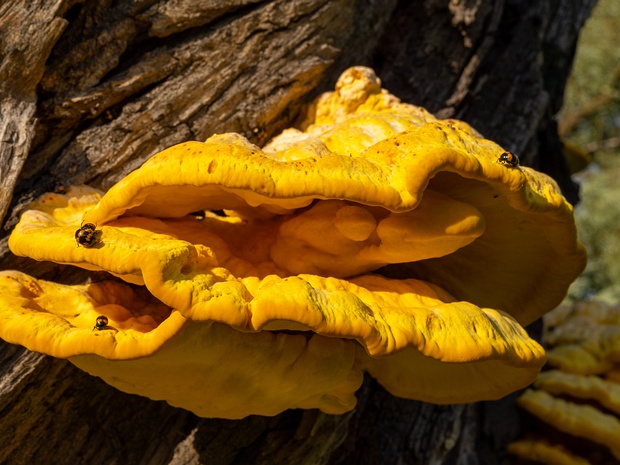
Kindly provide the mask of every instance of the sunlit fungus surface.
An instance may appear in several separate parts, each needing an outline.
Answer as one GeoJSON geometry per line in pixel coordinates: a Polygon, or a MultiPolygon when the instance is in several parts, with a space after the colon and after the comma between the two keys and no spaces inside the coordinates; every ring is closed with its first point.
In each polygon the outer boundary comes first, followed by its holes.
{"type": "Polygon", "coordinates": [[[533,382],[545,360],[544,350],[522,328],[558,304],[585,263],[585,251],[577,241],[572,210],[551,178],[521,165],[498,145],[484,138],[462,121],[438,120],[422,108],[403,103],[385,90],[370,68],[345,70],[333,92],[320,96],[302,128],[286,130],[261,149],[236,133],[215,135],[204,142],[184,142],[154,156],[104,194],[84,186],[42,196],[24,212],[8,243],[15,254],[109,273],[127,283],[114,281],[68,286],[34,279],[15,270],[0,273],[0,337],[36,351],[63,358],[123,391],[163,400],[204,417],[240,418],[252,414],[273,415],[290,408],[318,408],[327,413],[340,414],[355,408],[355,393],[366,371],[395,396],[443,404],[496,399],[533,382]]]}

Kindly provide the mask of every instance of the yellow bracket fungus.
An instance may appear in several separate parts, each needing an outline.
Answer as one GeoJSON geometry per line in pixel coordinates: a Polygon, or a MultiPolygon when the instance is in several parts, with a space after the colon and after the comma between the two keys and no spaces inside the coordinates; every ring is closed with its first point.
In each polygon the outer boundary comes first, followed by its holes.
{"type": "Polygon", "coordinates": [[[572,373],[568,373],[557,370],[549,370],[541,373],[534,383],[535,387],[554,395],[566,395],[578,399],[591,399],[597,402],[610,411],[620,416],[620,384],[613,382],[607,381],[597,376],[586,376],[572,373]]]}
{"type": "Polygon", "coordinates": [[[586,375],[603,374],[613,369],[616,364],[620,363],[620,312],[618,307],[595,301],[590,301],[576,304],[573,308],[568,306],[556,308],[545,320],[545,344],[549,346],[549,364],[562,370],[586,375]]]}
{"type": "MultiPolygon", "coordinates": [[[[47,194],[29,206],[8,241],[15,254],[107,272],[135,286],[118,292],[134,292],[146,288],[150,294],[139,306],[147,316],[149,306],[166,307],[169,316],[153,318],[156,324],[137,334],[100,308],[101,298],[92,296],[89,286],[78,291],[12,274],[1,276],[0,337],[35,350],[65,358],[123,390],[162,399],[205,416],[237,418],[253,413],[272,415],[287,408],[318,408],[333,414],[353,409],[362,373],[366,370],[395,395],[438,403],[456,403],[498,398],[532,382],[545,359],[544,351],[522,328],[557,304],[585,264],[585,251],[576,239],[572,210],[551,178],[528,168],[499,162],[505,151],[460,121],[436,119],[422,108],[404,104],[380,87],[380,80],[368,68],[352,68],[341,76],[334,92],[319,97],[303,129],[288,129],[261,149],[237,134],[214,135],[205,142],[187,142],[158,153],[103,194],[86,187],[70,187],[65,194],[47,194]],[[76,247],[75,232],[83,224],[96,225],[98,236],[91,247],[76,247]],[[17,281],[45,290],[36,297],[13,297],[17,281]],[[39,337],[30,336],[31,324],[58,325],[39,337]],[[109,318],[108,329],[92,331],[98,314],[109,318]],[[80,303],[64,300],[74,291],[84,297],[80,303]],[[174,380],[161,380],[161,371],[169,368],[174,380]],[[97,349],[95,340],[112,346],[97,349]],[[32,323],[42,314],[47,323],[32,323]],[[81,308],[89,308],[84,322],[81,308]]],[[[118,304],[137,319],[134,299],[118,304]]]]}
{"type": "Polygon", "coordinates": [[[620,421],[617,417],[606,414],[589,405],[580,405],[557,398],[543,390],[533,390],[529,389],[517,400],[520,406],[563,432],[582,437],[604,445],[608,447],[616,459],[620,460],[620,421]]]}
{"type": "Polygon", "coordinates": [[[571,453],[560,446],[548,443],[544,441],[539,441],[527,439],[522,439],[509,444],[508,451],[512,454],[523,459],[549,465],[591,465],[593,464],[589,461],[571,453]]]}
{"type": "Polygon", "coordinates": [[[549,355],[548,364],[555,368],[542,371],[533,384],[533,389],[528,389],[516,402],[532,415],[526,438],[510,445],[509,451],[515,455],[548,464],[591,463],[620,463],[620,385],[613,375],[617,371],[620,361],[620,307],[596,301],[587,301],[568,306],[562,306],[545,315],[543,341],[547,346],[549,355]]]}

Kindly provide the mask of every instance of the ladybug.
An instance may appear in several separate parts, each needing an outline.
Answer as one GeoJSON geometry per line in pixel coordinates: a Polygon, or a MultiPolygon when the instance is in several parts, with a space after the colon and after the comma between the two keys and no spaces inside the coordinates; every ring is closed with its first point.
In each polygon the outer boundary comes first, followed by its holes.
{"type": "Polygon", "coordinates": [[[107,317],[105,316],[98,316],[96,320],[96,324],[93,328],[94,331],[96,329],[100,331],[106,329],[109,321],[107,317]]]}
{"type": "Polygon", "coordinates": [[[507,152],[502,153],[497,162],[503,165],[514,168],[515,167],[519,166],[519,160],[518,156],[510,152],[506,151],[507,152]]]}
{"type": "Polygon", "coordinates": [[[86,248],[90,248],[94,246],[99,242],[99,237],[102,231],[97,231],[95,225],[91,223],[82,224],[82,225],[75,233],[75,239],[79,247],[81,245],[86,248]]]}

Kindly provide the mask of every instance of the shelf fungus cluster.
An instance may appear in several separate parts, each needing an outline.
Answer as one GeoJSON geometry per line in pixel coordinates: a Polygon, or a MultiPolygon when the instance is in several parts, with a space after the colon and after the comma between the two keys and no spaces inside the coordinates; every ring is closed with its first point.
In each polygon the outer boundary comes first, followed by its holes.
{"type": "Polygon", "coordinates": [[[528,413],[529,432],[523,438],[508,447],[515,456],[549,465],[620,464],[620,305],[612,306],[598,301],[588,301],[569,306],[560,307],[545,316],[544,343],[548,348],[548,368],[539,375],[531,389],[526,390],[517,403],[528,413]]]}
{"type": "Polygon", "coordinates": [[[44,195],[24,212],[8,243],[14,254],[107,272],[120,280],[68,286],[38,280],[12,270],[0,275],[0,337],[53,356],[68,358],[72,363],[124,391],[164,400],[205,417],[239,418],[250,414],[273,415],[290,408],[317,408],[336,415],[353,409],[365,371],[396,396],[437,403],[460,403],[499,398],[532,382],[546,359],[543,349],[521,328],[557,305],[585,263],[585,252],[577,240],[572,210],[551,178],[519,164],[515,155],[506,162],[507,152],[460,121],[436,119],[424,109],[406,104],[381,88],[379,79],[368,68],[351,68],[340,77],[335,91],[319,97],[302,129],[288,129],[261,149],[238,134],[218,134],[203,142],[186,142],[158,153],[104,194],[82,186],[44,195]],[[98,234],[91,247],[76,247],[76,228],[93,224],[98,234]],[[106,316],[107,324],[93,331],[98,316],[106,316]]]}

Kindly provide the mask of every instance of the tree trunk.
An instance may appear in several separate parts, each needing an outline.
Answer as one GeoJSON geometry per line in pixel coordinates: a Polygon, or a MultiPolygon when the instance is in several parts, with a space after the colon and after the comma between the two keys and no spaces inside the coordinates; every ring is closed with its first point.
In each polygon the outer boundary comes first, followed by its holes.
{"type": "MultiPolygon", "coordinates": [[[[491,140],[520,155],[522,163],[554,175],[570,201],[578,197],[562,155],[554,115],[558,113],[579,30],[596,0],[493,1],[383,0],[211,0],[57,1],[6,0],[0,7],[0,214],[2,219],[0,267],[66,283],[81,282],[89,275],[82,270],[15,257],[7,249],[7,237],[24,205],[56,184],[90,184],[105,190],[153,154],[185,140],[204,140],[213,133],[238,132],[259,145],[293,123],[308,100],[331,87],[339,74],[350,65],[373,66],[386,88],[407,102],[423,106],[439,116],[464,119],[491,140]]],[[[393,397],[368,378],[363,385],[355,412],[336,417],[313,411],[289,411],[272,418],[254,416],[238,421],[201,418],[163,403],[120,392],[68,364],[0,341],[0,462],[8,464],[258,464],[472,464],[503,463],[506,444],[520,432],[512,395],[498,402],[440,407],[393,397]]]]}

